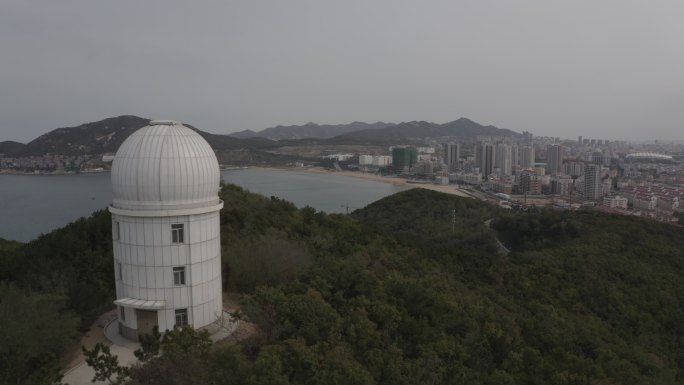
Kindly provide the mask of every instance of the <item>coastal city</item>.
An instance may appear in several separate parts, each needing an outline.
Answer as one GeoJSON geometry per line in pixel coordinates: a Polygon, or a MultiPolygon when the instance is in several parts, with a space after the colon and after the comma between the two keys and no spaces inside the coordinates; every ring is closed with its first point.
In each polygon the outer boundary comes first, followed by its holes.
{"type": "MultiPolygon", "coordinates": [[[[362,177],[377,176],[374,180],[397,183],[406,183],[432,187],[440,186],[439,191],[490,201],[504,208],[525,210],[530,207],[549,207],[574,210],[581,208],[590,208],[614,214],[641,216],[664,222],[677,222],[684,212],[681,202],[684,198],[684,144],[657,141],[637,143],[624,141],[578,137],[575,141],[554,137],[536,136],[526,131],[520,136],[478,136],[470,138],[447,137],[426,139],[419,143],[378,147],[370,153],[362,146],[347,152],[338,151],[334,146],[323,146],[318,157],[300,151],[298,161],[278,164],[243,163],[237,166],[222,162],[221,168],[264,166],[280,168],[284,167],[302,170],[323,170],[343,172],[350,176],[362,177]]],[[[67,155],[48,154],[37,156],[14,157],[7,155],[0,157],[0,173],[57,174],[105,172],[111,168],[113,153],[97,154],[67,155]]]]}
{"type": "Polygon", "coordinates": [[[474,141],[448,140],[421,146],[392,146],[387,155],[363,154],[330,154],[323,157],[335,161],[335,166],[342,165],[363,172],[390,174],[405,178],[410,183],[432,183],[440,185],[452,185],[466,195],[494,202],[505,208],[526,208],[532,206],[548,206],[560,209],[592,208],[615,214],[642,216],[665,222],[677,222],[684,208],[679,206],[684,197],[684,153],[682,145],[667,143],[635,143],[578,137],[576,141],[549,137],[536,137],[525,131],[522,139],[479,137],[474,141]]]}
{"type": "Polygon", "coordinates": [[[274,1],[180,2],[118,1],[8,1],[0,1],[2,60],[0,102],[0,385],[231,385],[236,384],[319,385],[517,385],[684,384],[684,48],[684,1],[274,1]]]}

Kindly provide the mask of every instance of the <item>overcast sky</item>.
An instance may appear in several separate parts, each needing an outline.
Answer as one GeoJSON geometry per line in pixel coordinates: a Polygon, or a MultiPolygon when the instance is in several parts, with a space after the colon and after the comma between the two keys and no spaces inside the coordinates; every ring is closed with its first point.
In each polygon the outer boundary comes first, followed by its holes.
{"type": "Polygon", "coordinates": [[[478,122],[541,135],[623,139],[684,139],[684,1],[639,0],[397,1],[350,0],[338,1],[186,1],[0,0],[0,140],[28,141],[52,129],[127,114],[184,121],[210,132],[221,133],[294,124],[424,120],[441,123],[465,116],[478,122]]]}

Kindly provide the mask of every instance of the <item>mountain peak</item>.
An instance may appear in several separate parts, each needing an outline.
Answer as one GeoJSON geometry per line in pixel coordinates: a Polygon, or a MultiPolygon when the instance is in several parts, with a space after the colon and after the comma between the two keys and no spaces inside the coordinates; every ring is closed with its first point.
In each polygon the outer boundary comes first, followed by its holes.
{"type": "Polygon", "coordinates": [[[346,141],[358,143],[358,142],[375,143],[396,143],[413,139],[419,139],[445,137],[475,137],[479,135],[498,136],[516,136],[521,135],[508,129],[502,129],[492,126],[483,126],[478,123],[466,118],[462,117],[454,121],[442,124],[438,124],[424,121],[417,121],[403,122],[396,125],[374,130],[364,130],[348,133],[334,138],[336,142],[342,142],[346,141]]]}
{"type": "Polygon", "coordinates": [[[247,132],[247,130],[228,134],[236,138],[243,138],[258,137],[276,140],[292,139],[315,138],[324,139],[351,132],[366,129],[372,129],[388,127],[393,124],[380,122],[370,124],[356,121],[348,124],[328,125],[311,122],[301,125],[284,126],[280,125],[262,130],[257,132],[251,131],[247,132]]]}

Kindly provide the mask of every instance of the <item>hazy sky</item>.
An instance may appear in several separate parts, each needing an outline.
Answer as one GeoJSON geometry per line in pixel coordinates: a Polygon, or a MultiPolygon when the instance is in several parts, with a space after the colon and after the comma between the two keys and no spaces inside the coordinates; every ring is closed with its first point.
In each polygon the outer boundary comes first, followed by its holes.
{"type": "Polygon", "coordinates": [[[330,123],[425,120],[442,123],[464,116],[483,123],[541,135],[625,139],[684,139],[684,1],[639,0],[431,1],[318,0],[304,1],[139,1],[0,0],[0,140],[28,141],[49,130],[124,114],[184,121],[216,134],[248,129],[258,130],[279,124],[330,123]]]}

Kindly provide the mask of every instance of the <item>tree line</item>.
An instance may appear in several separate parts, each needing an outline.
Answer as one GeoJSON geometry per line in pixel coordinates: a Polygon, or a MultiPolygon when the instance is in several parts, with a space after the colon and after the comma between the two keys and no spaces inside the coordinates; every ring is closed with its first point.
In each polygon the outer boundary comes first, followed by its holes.
{"type": "MultiPolygon", "coordinates": [[[[408,190],[381,200],[349,215],[326,214],[309,207],[299,209],[287,201],[253,194],[228,184],[222,190],[221,234],[224,290],[239,294],[243,316],[257,326],[255,335],[237,344],[203,345],[201,336],[185,334],[185,348],[173,348],[173,354],[156,356],[128,372],[128,383],[165,384],[416,384],[600,384],[647,383],[672,384],[684,382],[684,283],[681,279],[684,267],[684,230],[680,227],[586,211],[507,212],[483,202],[421,189],[408,190]],[[496,236],[512,251],[507,256],[497,253],[496,236]],[[483,223],[492,218],[491,228],[483,223]]],[[[0,369],[4,376],[26,363],[31,369],[55,367],[51,358],[70,346],[68,340],[111,303],[113,297],[110,222],[107,212],[100,212],[23,246],[0,244],[1,293],[9,292],[32,313],[40,307],[63,318],[64,338],[53,341],[55,345],[20,347],[28,352],[40,353],[30,360],[6,365],[7,344],[0,344],[0,369]],[[75,290],[92,285],[93,298],[85,305],[75,290]],[[51,303],[53,308],[38,306],[40,298],[51,303]]],[[[0,331],[9,325],[19,332],[22,326],[8,318],[0,318],[0,331]]],[[[39,383],[24,375],[18,383],[39,383]]],[[[0,306],[4,306],[7,296],[0,293],[0,306]]]]}

